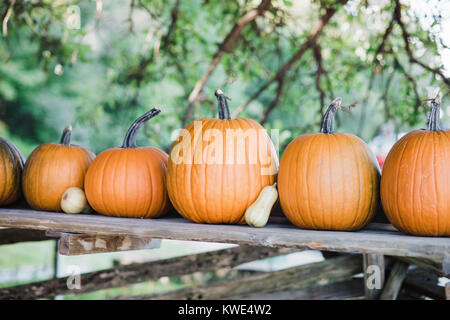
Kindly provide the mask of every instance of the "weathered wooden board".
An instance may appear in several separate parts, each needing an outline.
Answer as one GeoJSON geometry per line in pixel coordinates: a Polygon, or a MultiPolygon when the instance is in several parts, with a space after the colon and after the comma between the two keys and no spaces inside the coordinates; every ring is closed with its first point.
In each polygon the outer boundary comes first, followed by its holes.
{"type": "Polygon", "coordinates": [[[243,225],[217,225],[195,224],[181,218],[139,219],[116,218],[97,215],[69,215],[52,212],[44,212],[20,209],[0,209],[0,226],[19,228],[90,234],[141,236],[155,238],[230,243],[245,244],[258,246],[302,248],[343,252],[370,253],[398,256],[420,257],[441,260],[450,255],[450,237],[444,237],[438,238],[409,236],[396,231],[382,230],[372,230],[370,225],[368,229],[355,232],[346,232],[303,230],[289,224],[269,224],[264,228],[253,228],[243,225]]]}
{"type": "Polygon", "coordinates": [[[47,231],[47,235],[50,236],[59,238],[59,246],[58,250],[60,254],[69,256],[99,253],[125,251],[160,248],[161,244],[161,239],[154,239],[145,237],[122,235],[97,235],[77,234],[51,231],[47,231]]]}
{"type": "Polygon", "coordinates": [[[263,259],[275,256],[292,253],[293,249],[281,248],[258,248],[247,246],[238,246],[238,247],[162,260],[124,265],[109,269],[82,274],[80,277],[80,289],[69,289],[67,283],[69,277],[60,278],[27,284],[4,288],[0,288],[0,300],[9,299],[34,299],[49,298],[58,295],[71,293],[78,294],[95,291],[103,289],[120,287],[152,280],[156,280],[164,276],[173,277],[200,272],[225,268],[231,268],[241,264],[256,260],[263,259]]]}
{"type": "Polygon", "coordinates": [[[400,291],[402,285],[407,273],[409,265],[408,263],[401,261],[396,261],[393,266],[388,279],[387,280],[380,297],[381,300],[396,300],[400,291]]]}
{"type": "Polygon", "coordinates": [[[439,276],[435,274],[426,271],[419,268],[415,268],[417,269],[409,270],[407,276],[403,282],[402,289],[419,296],[423,296],[428,297],[434,299],[446,299],[445,294],[445,288],[439,285],[439,276]]]}
{"type": "Polygon", "coordinates": [[[295,290],[277,292],[261,295],[257,295],[246,298],[243,300],[338,300],[347,299],[364,298],[364,285],[362,279],[350,279],[352,280],[347,280],[324,285],[311,286],[306,288],[295,290]]]}
{"type": "Polygon", "coordinates": [[[364,286],[364,290],[366,299],[370,300],[374,300],[378,298],[382,291],[383,286],[385,281],[385,259],[384,255],[376,254],[364,254],[363,257],[364,286]]]}
{"type": "Polygon", "coordinates": [[[45,235],[45,231],[37,230],[28,230],[13,228],[7,228],[5,229],[0,229],[0,245],[19,243],[21,242],[36,241],[53,240],[45,235]]]}
{"type": "Polygon", "coordinates": [[[448,282],[445,284],[445,288],[446,300],[450,300],[450,282],[448,282]]]}
{"type": "Polygon", "coordinates": [[[305,288],[314,285],[320,284],[320,282],[325,280],[331,283],[350,279],[352,275],[362,272],[362,258],[358,255],[346,255],[336,258],[328,259],[324,261],[291,268],[273,272],[259,273],[234,279],[230,279],[200,286],[190,287],[172,291],[166,293],[135,296],[121,296],[115,299],[151,300],[152,299],[185,299],[189,300],[242,298],[269,293],[305,288]]]}

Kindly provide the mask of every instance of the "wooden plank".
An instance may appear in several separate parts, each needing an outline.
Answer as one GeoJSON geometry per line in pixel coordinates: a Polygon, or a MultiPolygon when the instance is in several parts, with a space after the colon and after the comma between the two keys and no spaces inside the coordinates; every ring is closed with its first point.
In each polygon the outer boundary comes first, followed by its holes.
{"type": "Polygon", "coordinates": [[[445,285],[445,290],[446,300],[450,300],[450,282],[447,282],[445,285]]]}
{"type": "Polygon", "coordinates": [[[364,285],[361,279],[353,279],[324,285],[312,286],[302,289],[279,292],[253,296],[243,299],[246,300],[337,300],[364,297],[364,285]]]}
{"type": "Polygon", "coordinates": [[[59,236],[59,253],[68,256],[112,252],[160,248],[161,244],[161,239],[154,239],[146,237],[141,237],[121,235],[97,235],[77,234],[60,232],[56,233],[47,231],[47,235],[59,236]]]}
{"type": "Polygon", "coordinates": [[[437,275],[418,268],[414,270],[409,271],[403,283],[402,289],[406,291],[414,294],[428,297],[434,299],[445,299],[445,288],[438,285],[439,281],[439,276],[437,275]]]}
{"type": "Polygon", "coordinates": [[[433,274],[440,276],[444,276],[443,265],[442,261],[429,259],[425,259],[408,257],[396,257],[397,260],[400,260],[405,262],[411,265],[414,265],[433,274]]]}
{"type": "Polygon", "coordinates": [[[51,240],[52,239],[46,236],[45,231],[37,230],[29,230],[13,228],[8,228],[6,229],[0,229],[0,245],[12,244],[17,243],[23,242],[51,240]]]}
{"type": "Polygon", "coordinates": [[[262,247],[258,248],[247,246],[241,246],[232,248],[193,255],[179,257],[163,260],[119,266],[114,268],[83,274],[80,277],[81,289],[69,289],[67,283],[69,277],[55,279],[11,287],[4,288],[0,288],[0,300],[9,299],[36,299],[47,298],[69,293],[79,294],[103,289],[119,287],[147,281],[156,280],[164,276],[173,277],[205,271],[218,269],[228,267],[230,268],[247,262],[290,253],[295,252],[291,249],[279,248],[266,248],[262,247]]]}
{"type": "Polygon", "coordinates": [[[450,256],[446,256],[443,261],[442,264],[442,271],[444,276],[450,276],[450,256]]]}
{"type": "Polygon", "coordinates": [[[364,254],[363,257],[364,282],[364,286],[365,298],[368,300],[373,300],[378,299],[382,291],[385,279],[385,262],[384,255],[374,254],[364,254]]]}
{"type": "Polygon", "coordinates": [[[234,279],[221,281],[206,285],[185,288],[164,293],[147,295],[133,296],[121,296],[114,298],[119,300],[124,299],[140,300],[159,299],[185,299],[189,300],[210,299],[219,299],[240,298],[252,296],[256,294],[260,295],[277,291],[284,291],[304,288],[320,282],[327,281],[331,283],[348,279],[355,274],[361,272],[362,268],[362,258],[358,255],[348,255],[340,257],[306,265],[273,272],[259,273],[234,279]]]}
{"type": "Polygon", "coordinates": [[[406,276],[408,270],[409,264],[401,261],[396,261],[393,266],[380,297],[381,300],[396,300],[399,293],[403,282],[406,276]]]}
{"type": "Polygon", "coordinates": [[[436,259],[441,259],[450,254],[450,237],[423,237],[409,236],[399,232],[382,230],[378,231],[368,230],[363,230],[356,232],[343,232],[303,230],[291,225],[283,224],[270,224],[263,228],[253,228],[243,225],[216,225],[196,224],[180,218],[142,219],[119,218],[96,215],[70,215],[58,213],[15,209],[0,209],[0,225],[18,228],[46,230],[75,233],[117,235],[143,236],[155,238],[245,244],[257,246],[301,248],[330,251],[383,254],[388,255],[418,257],[436,259]]]}

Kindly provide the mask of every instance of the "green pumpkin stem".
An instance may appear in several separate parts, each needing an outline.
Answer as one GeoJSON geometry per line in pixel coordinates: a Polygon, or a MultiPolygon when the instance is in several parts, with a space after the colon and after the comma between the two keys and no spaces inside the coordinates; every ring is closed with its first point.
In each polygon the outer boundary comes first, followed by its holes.
{"type": "Polygon", "coordinates": [[[70,145],[72,129],[72,127],[73,126],[69,125],[65,127],[61,136],[60,143],[60,144],[65,145],[70,145]]]}
{"type": "Polygon", "coordinates": [[[217,98],[218,103],[218,107],[219,119],[224,120],[230,120],[231,118],[230,112],[227,100],[228,98],[222,91],[221,89],[217,89],[216,91],[215,89],[215,95],[217,98]]]}
{"type": "Polygon", "coordinates": [[[430,106],[431,110],[428,119],[428,130],[432,131],[436,131],[439,132],[440,130],[440,110],[441,102],[440,91],[438,91],[436,97],[429,100],[430,102],[430,106]]]}
{"type": "Polygon", "coordinates": [[[325,133],[329,133],[329,134],[333,133],[334,119],[336,111],[341,107],[342,99],[340,98],[336,98],[336,99],[332,101],[325,114],[322,121],[321,130],[320,132],[325,133]]]}
{"type": "Polygon", "coordinates": [[[136,120],[133,123],[128,130],[125,136],[122,148],[135,148],[137,147],[136,142],[136,135],[139,128],[147,121],[157,115],[161,112],[161,110],[154,108],[144,114],[136,120]]]}

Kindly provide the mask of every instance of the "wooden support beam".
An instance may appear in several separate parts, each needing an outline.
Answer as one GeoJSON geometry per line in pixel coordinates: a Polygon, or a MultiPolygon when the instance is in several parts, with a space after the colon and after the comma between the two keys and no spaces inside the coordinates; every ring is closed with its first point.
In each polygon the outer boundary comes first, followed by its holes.
{"type": "Polygon", "coordinates": [[[443,261],[442,263],[442,267],[443,275],[446,276],[450,276],[450,256],[446,256],[443,261]]]}
{"type": "Polygon", "coordinates": [[[256,294],[262,295],[267,293],[305,288],[311,285],[316,284],[325,280],[329,282],[341,281],[361,272],[362,268],[362,263],[360,255],[349,255],[301,266],[273,272],[261,273],[230,280],[221,281],[206,285],[185,288],[178,290],[171,291],[166,293],[136,296],[120,296],[115,299],[136,299],[140,300],[157,299],[186,299],[190,300],[205,299],[217,299],[240,298],[252,296],[256,294]]]}
{"type": "Polygon", "coordinates": [[[111,252],[148,249],[160,248],[161,244],[161,240],[144,237],[113,235],[99,235],[77,234],[58,232],[47,231],[47,235],[50,236],[59,238],[59,254],[68,256],[89,254],[111,252]]]}
{"type": "Polygon", "coordinates": [[[376,254],[364,254],[363,257],[364,283],[364,287],[365,295],[366,299],[371,300],[377,299],[381,293],[384,284],[385,278],[385,259],[384,255],[376,254]]]}
{"type": "Polygon", "coordinates": [[[364,285],[362,279],[353,279],[324,285],[312,286],[302,289],[279,292],[272,293],[261,295],[252,296],[248,298],[244,298],[244,300],[335,300],[357,298],[364,297],[364,285]]]}
{"type": "Polygon", "coordinates": [[[12,287],[0,288],[0,300],[7,299],[34,299],[47,298],[69,293],[79,294],[104,289],[119,287],[158,279],[164,276],[173,277],[204,271],[213,270],[228,267],[233,267],[247,262],[290,253],[295,252],[291,249],[283,249],[267,248],[245,246],[241,246],[223,250],[215,251],[163,260],[119,266],[114,268],[83,274],[80,276],[81,289],[68,289],[67,281],[68,277],[55,279],[12,287]]]}
{"type": "Polygon", "coordinates": [[[434,299],[445,299],[445,288],[438,285],[439,281],[439,276],[421,269],[417,268],[409,271],[403,283],[402,287],[405,291],[410,292],[416,295],[428,297],[434,299]]]}
{"type": "Polygon", "coordinates": [[[447,282],[445,285],[445,290],[446,300],[450,300],[450,282],[447,282]]]}
{"type": "Polygon", "coordinates": [[[396,261],[393,266],[380,297],[381,300],[395,300],[399,293],[403,282],[406,276],[408,270],[409,264],[401,261],[396,261]]]}
{"type": "Polygon", "coordinates": [[[22,242],[37,241],[51,240],[51,238],[47,237],[45,231],[37,230],[28,230],[13,228],[7,228],[5,229],[0,229],[0,245],[13,244],[22,242]]]}
{"type": "Polygon", "coordinates": [[[438,260],[426,259],[407,257],[396,257],[396,259],[407,263],[411,265],[414,265],[433,274],[440,276],[444,276],[445,274],[444,270],[443,269],[443,262],[438,260]]]}

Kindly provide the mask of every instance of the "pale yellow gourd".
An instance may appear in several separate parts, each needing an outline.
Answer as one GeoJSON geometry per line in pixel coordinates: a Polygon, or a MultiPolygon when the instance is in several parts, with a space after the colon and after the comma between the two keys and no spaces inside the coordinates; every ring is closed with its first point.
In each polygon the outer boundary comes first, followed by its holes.
{"type": "Polygon", "coordinates": [[[66,190],[63,195],[61,201],[61,207],[64,212],[69,214],[88,213],[94,212],[93,211],[89,204],[87,200],[84,192],[81,188],[75,187],[71,187],[66,190]]]}
{"type": "Polygon", "coordinates": [[[277,182],[272,185],[263,188],[258,197],[256,201],[246,210],[245,215],[245,219],[247,224],[254,227],[263,227],[267,224],[272,208],[276,201],[278,197],[278,193],[276,187],[277,182]]]}

